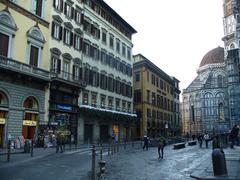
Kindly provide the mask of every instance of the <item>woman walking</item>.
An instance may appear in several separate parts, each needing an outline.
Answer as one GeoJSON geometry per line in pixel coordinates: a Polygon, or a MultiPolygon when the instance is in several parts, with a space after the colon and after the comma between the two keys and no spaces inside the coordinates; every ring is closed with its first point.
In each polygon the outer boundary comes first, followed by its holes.
{"type": "Polygon", "coordinates": [[[166,146],[166,142],[165,138],[161,137],[160,137],[158,145],[158,150],[159,160],[160,158],[163,159],[164,150],[165,144],[166,146]]]}

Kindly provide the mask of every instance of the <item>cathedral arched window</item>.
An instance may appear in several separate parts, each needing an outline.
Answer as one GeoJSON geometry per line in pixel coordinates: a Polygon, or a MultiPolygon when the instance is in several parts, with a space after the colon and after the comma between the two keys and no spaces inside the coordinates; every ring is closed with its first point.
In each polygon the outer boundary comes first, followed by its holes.
{"type": "Polygon", "coordinates": [[[206,116],[210,116],[214,114],[214,102],[213,95],[210,93],[206,93],[204,96],[204,115],[206,116]]]}

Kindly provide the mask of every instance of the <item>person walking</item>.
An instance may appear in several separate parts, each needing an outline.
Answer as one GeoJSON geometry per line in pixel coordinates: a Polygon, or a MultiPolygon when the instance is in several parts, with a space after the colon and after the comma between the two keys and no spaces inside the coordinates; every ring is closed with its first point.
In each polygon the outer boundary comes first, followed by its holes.
{"type": "Polygon", "coordinates": [[[158,150],[159,160],[160,158],[163,159],[164,150],[165,144],[166,146],[166,141],[164,137],[160,137],[158,144],[158,150]]]}
{"type": "Polygon", "coordinates": [[[199,147],[202,148],[203,136],[201,133],[198,137],[198,139],[199,147]]]}
{"type": "Polygon", "coordinates": [[[207,149],[208,147],[209,135],[206,133],[205,132],[204,138],[206,146],[207,149]]]}
{"type": "Polygon", "coordinates": [[[63,152],[63,146],[62,142],[63,144],[62,139],[63,141],[61,133],[57,133],[56,142],[56,153],[60,152],[59,151],[59,148],[61,153],[63,152]]]}
{"type": "Polygon", "coordinates": [[[234,148],[235,142],[236,141],[238,137],[239,129],[237,125],[235,125],[232,129],[230,133],[231,143],[231,148],[234,148]]]}
{"type": "Polygon", "coordinates": [[[144,141],[143,151],[146,147],[147,152],[148,151],[149,139],[147,136],[148,135],[144,135],[143,141],[144,141]]]}

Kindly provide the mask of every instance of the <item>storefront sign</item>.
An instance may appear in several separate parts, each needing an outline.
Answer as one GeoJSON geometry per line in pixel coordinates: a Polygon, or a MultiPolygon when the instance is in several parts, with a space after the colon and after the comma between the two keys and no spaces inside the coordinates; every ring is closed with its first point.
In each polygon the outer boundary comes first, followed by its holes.
{"type": "Polygon", "coordinates": [[[23,121],[23,125],[28,126],[36,126],[37,124],[37,122],[36,121],[24,120],[23,121]]]}
{"type": "Polygon", "coordinates": [[[0,124],[5,124],[5,118],[0,118],[0,124]]]}
{"type": "Polygon", "coordinates": [[[66,110],[72,111],[72,107],[71,106],[61,105],[58,104],[57,107],[57,109],[66,110]]]}

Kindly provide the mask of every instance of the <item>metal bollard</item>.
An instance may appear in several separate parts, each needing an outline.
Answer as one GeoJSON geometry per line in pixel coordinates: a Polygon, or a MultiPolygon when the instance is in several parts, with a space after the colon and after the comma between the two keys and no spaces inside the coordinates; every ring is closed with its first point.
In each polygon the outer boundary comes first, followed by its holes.
{"type": "Polygon", "coordinates": [[[110,154],[110,143],[108,146],[108,157],[110,154]]]}
{"type": "Polygon", "coordinates": [[[126,141],[124,141],[124,149],[126,149],[126,141]]]}
{"type": "Polygon", "coordinates": [[[102,162],[102,156],[103,150],[103,146],[101,144],[100,153],[100,159],[102,162]]]}
{"type": "Polygon", "coordinates": [[[9,139],[7,147],[8,150],[7,153],[7,162],[10,162],[10,158],[11,150],[11,141],[9,139]]]}
{"type": "Polygon", "coordinates": [[[96,152],[95,145],[93,145],[92,152],[92,180],[95,180],[95,157],[96,159],[95,155],[96,157],[96,152]]]}
{"type": "Polygon", "coordinates": [[[119,143],[117,143],[117,152],[119,152],[119,143]]]}
{"type": "Polygon", "coordinates": [[[113,155],[113,143],[111,146],[111,155],[113,155]]]}
{"type": "Polygon", "coordinates": [[[31,145],[31,157],[33,157],[33,147],[34,145],[33,140],[32,138],[31,145]]]}
{"type": "Polygon", "coordinates": [[[132,141],[132,148],[134,148],[134,141],[132,141]]]}

